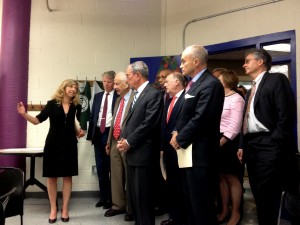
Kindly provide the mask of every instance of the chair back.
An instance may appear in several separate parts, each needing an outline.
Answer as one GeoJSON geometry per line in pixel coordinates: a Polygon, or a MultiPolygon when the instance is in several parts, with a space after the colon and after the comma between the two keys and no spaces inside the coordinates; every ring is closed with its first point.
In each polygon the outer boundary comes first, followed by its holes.
{"type": "Polygon", "coordinates": [[[6,207],[11,196],[15,191],[17,189],[15,188],[16,187],[12,188],[9,192],[5,194],[0,196],[0,200],[2,204],[4,210],[5,212],[6,207]]]}
{"type": "Polygon", "coordinates": [[[2,203],[0,205],[0,225],[4,225],[5,223],[5,218],[4,209],[2,203]]]}
{"type": "Polygon", "coordinates": [[[21,217],[21,222],[22,220],[24,205],[24,173],[21,169],[17,168],[9,167],[0,167],[0,195],[2,195],[9,192],[10,191],[14,188],[15,188],[14,192],[12,193],[8,202],[5,209],[5,218],[18,215],[22,216],[21,217]]]}

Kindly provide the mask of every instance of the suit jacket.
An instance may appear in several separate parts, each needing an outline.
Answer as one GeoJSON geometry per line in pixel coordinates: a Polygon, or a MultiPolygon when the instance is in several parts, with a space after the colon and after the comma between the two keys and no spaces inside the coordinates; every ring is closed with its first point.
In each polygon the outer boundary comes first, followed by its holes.
{"type": "MultiPolygon", "coordinates": [[[[256,92],[254,100],[254,111],[256,118],[272,132],[272,138],[277,141],[281,142],[286,138],[290,138],[293,134],[293,129],[295,124],[296,112],[296,105],[294,95],[291,88],[289,81],[285,75],[280,73],[272,73],[266,72],[263,77],[256,92]]],[[[248,100],[248,96],[247,96],[245,105],[247,106],[248,100]]]]}
{"type": "Polygon", "coordinates": [[[212,76],[208,70],[205,70],[198,80],[195,82],[185,95],[185,99],[182,107],[181,112],[176,124],[176,129],[178,132],[177,141],[182,148],[186,148],[191,144],[193,144],[192,152],[193,166],[206,166],[215,163],[215,158],[219,148],[220,122],[223,107],[224,97],[224,89],[219,80],[212,76]]]}
{"type": "Polygon", "coordinates": [[[183,91],[182,93],[177,100],[175,105],[171,113],[168,123],[166,121],[168,110],[170,103],[171,100],[165,103],[165,105],[162,120],[162,125],[161,138],[162,142],[161,144],[161,148],[164,152],[164,159],[167,163],[178,164],[178,161],[176,152],[174,148],[169,143],[172,137],[172,132],[174,131],[177,120],[180,113],[183,105],[185,92],[183,91]]]}
{"type": "MultiPolygon", "coordinates": [[[[100,109],[103,96],[105,92],[103,91],[94,95],[94,99],[92,107],[92,109],[89,120],[89,124],[87,136],[86,140],[93,140],[95,129],[96,129],[98,120],[99,114],[100,109]]],[[[114,94],[112,104],[112,113],[114,110],[115,102],[118,96],[118,95],[115,91],[114,94]]]]}
{"type": "Polygon", "coordinates": [[[153,88],[151,84],[148,84],[140,95],[127,117],[125,122],[125,126],[121,137],[126,139],[130,145],[130,149],[126,152],[126,156],[127,164],[133,166],[143,166],[150,165],[153,159],[154,160],[156,156],[159,157],[159,148],[155,148],[156,139],[159,133],[161,126],[161,119],[163,103],[161,94],[157,89],[153,88]]]}
{"type": "MultiPolygon", "coordinates": [[[[121,96],[119,96],[116,100],[114,108],[112,123],[110,129],[108,138],[107,142],[110,146],[113,138],[114,123],[118,108],[121,100],[121,96]]],[[[125,109],[124,116],[121,126],[121,134],[124,128],[125,120],[127,116],[130,111],[132,102],[133,101],[134,93],[133,91],[132,91],[125,109]]]]}

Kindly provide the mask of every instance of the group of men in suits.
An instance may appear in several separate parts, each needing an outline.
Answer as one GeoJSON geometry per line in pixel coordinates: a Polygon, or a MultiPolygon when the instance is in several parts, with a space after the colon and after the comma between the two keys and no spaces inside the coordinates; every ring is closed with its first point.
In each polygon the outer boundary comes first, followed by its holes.
{"type": "MultiPolygon", "coordinates": [[[[97,163],[96,151],[102,151],[101,158],[106,151],[110,155],[111,167],[110,175],[111,179],[112,197],[106,197],[101,193],[101,189],[106,189],[106,183],[99,176],[100,200],[96,206],[110,203],[104,216],[112,216],[123,213],[132,214],[136,225],[155,225],[154,201],[155,177],[153,164],[157,163],[162,149],[163,151],[167,175],[168,203],[169,219],[162,221],[160,225],[213,225],[217,224],[215,197],[218,190],[218,176],[216,162],[220,144],[220,120],[223,108],[224,94],[223,86],[207,69],[208,54],[205,48],[199,45],[193,45],[186,48],[181,55],[181,66],[182,74],[174,72],[166,76],[165,87],[170,99],[164,101],[164,95],[150,84],[148,80],[148,66],[140,60],[127,66],[126,73],[118,73],[114,80],[114,91],[109,88],[102,93],[95,95],[90,122],[90,128],[89,132],[94,145],[97,163]],[[192,166],[187,168],[178,168],[176,149],[185,149],[192,144],[192,166]],[[101,126],[99,118],[103,118],[102,112],[104,108],[103,96],[107,93],[112,94],[109,104],[111,118],[105,129],[104,133],[98,133],[101,126]],[[191,78],[187,86],[183,76],[191,78]],[[102,136],[106,135],[105,140],[102,144],[102,136]]],[[[252,96],[250,90],[246,98],[245,113],[247,122],[242,121],[245,132],[241,131],[240,146],[237,157],[246,161],[249,175],[250,183],[256,201],[259,225],[273,225],[278,212],[282,183],[283,172],[292,172],[282,169],[287,167],[288,162],[283,163],[283,154],[289,151],[293,152],[296,148],[293,136],[293,129],[296,109],[293,94],[287,77],[281,74],[272,74],[268,72],[271,64],[271,58],[265,50],[259,50],[255,49],[246,53],[246,58],[244,66],[247,75],[257,82],[256,91],[252,96]],[[249,109],[247,103],[248,99],[251,104],[249,109]]],[[[98,176],[104,169],[97,166],[98,176]]],[[[105,165],[102,157],[100,164],[105,165]]]]}

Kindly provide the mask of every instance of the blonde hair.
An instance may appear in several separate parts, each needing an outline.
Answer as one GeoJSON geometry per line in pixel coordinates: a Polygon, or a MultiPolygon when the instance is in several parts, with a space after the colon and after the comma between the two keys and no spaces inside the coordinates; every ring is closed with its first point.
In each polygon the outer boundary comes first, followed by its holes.
{"type": "Polygon", "coordinates": [[[77,87],[77,91],[74,97],[72,98],[70,103],[72,103],[76,106],[80,102],[79,97],[79,86],[78,82],[72,79],[69,79],[65,80],[61,83],[56,91],[52,97],[52,99],[55,99],[59,105],[61,105],[65,92],[66,87],[71,87],[72,85],[76,85],[77,87]]]}

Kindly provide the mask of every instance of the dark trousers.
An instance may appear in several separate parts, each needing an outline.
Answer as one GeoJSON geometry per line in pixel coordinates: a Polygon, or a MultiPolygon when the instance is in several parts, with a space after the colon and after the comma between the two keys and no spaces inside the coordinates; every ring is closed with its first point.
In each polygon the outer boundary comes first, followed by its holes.
{"type": "Polygon", "coordinates": [[[216,193],[218,186],[218,182],[217,184],[218,177],[215,169],[207,166],[199,167],[193,166],[195,167],[181,169],[182,171],[182,179],[184,194],[185,208],[186,206],[188,220],[187,220],[186,224],[191,225],[216,225],[217,223],[216,207],[215,203],[216,193]]]}
{"type": "Polygon", "coordinates": [[[176,224],[183,224],[186,219],[186,214],[184,205],[183,194],[183,189],[181,175],[182,171],[179,168],[177,164],[167,163],[167,161],[165,165],[166,167],[166,171],[167,177],[166,181],[167,187],[167,200],[170,217],[176,224]]]}
{"type": "Polygon", "coordinates": [[[155,219],[153,199],[153,184],[152,179],[151,166],[132,166],[128,165],[127,168],[128,180],[129,198],[132,209],[133,216],[136,223],[136,225],[155,225],[155,219]]]}
{"type": "Polygon", "coordinates": [[[99,183],[100,195],[100,199],[105,202],[110,201],[111,201],[111,193],[110,174],[110,157],[106,154],[105,147],[106,146],[109,132],[109,128],[106,128],[104,133],[100,133],[100,128],[97,127],[95,131],[94,138],[93,138],[95,157],[97,172],[99,183]]]}
{"type": "Polygon", "coordinates": [[[259,133],[255,134],[249,134],[245,136],[245,157],[251,189],[256,203],[258,219],[259,225],[276,225],[279,209],[281,195],[282,189],[280,172],[281,168],[281,150],[279,146],[271,137],[271,133],[259,133]]]}

